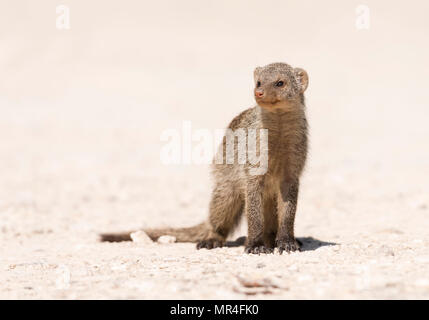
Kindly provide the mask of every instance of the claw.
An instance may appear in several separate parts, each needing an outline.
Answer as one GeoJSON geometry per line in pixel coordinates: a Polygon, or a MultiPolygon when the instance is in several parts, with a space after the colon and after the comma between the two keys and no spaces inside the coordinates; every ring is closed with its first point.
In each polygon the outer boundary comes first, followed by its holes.
{"type": "Polygon", "coordinates": [[[301,248],[299,242],[294,239],[292,240],[278,240],[276,243],[277,248],[280,255],[284,253],[282,252],[286,252],[288,253],[296,251],[301,251],[301,248]]]}
{"type": "Polygon", "coordinates": [[[207,239],[209,240],[203,240],[197,243],[196,247],[197,249],[201,249],[203,248],[208,249],[219,248],[223,246],[223,242],[219,240],[211,239],[207,239]]]}
{"type": "Polygon", "coordinates": [[[273,253],[273,249],[265,246],[263,245],[251,245],[246,247],[245,248],[245,253],[250,254],[255,254],[259,255],[262,253],[268,254],[269,253],[273,253]]]}

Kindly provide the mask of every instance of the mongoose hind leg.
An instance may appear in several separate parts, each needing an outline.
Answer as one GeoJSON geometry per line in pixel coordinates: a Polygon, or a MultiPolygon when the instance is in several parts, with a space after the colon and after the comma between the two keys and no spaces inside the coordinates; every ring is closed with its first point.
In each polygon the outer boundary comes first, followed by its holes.
{"type": "Polygon", "coordinates": [[[291,182],[285,182],[281,184],[281,185],[277,200],[278,204],[278,209],[279,227],[276,239],[276,245],[281,255],[285,250],[287,253],[295,251],[301,251],[299,242],[295,239],[294,232],[294,222],[297,205],[298,192],[299,188],[299,183],[297,182],[289,183],[291,182]]]}
{"type": "Polygon", "coordinates": [[[213,191],[209,209],[210,212],[209,217],[209,224],[211,229],[205,238],[200,240],[197,244],[197,249],[205,248],[208,249],[222,247],[228,235],[235,227],[238,223],[242,214],[244,205],[244,201],[237,189],[225,184],[218,184],[213,191]]]}

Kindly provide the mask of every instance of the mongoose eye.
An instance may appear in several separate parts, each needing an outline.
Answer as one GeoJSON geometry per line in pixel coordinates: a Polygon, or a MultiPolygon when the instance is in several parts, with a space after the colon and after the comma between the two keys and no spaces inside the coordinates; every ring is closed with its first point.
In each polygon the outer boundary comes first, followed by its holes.
{"type": "Polygon", "coordinates": [[[261,82],[259,81],[257,81],[257,87],[260,87],[261,86],[261,82]]]}
{"type": "Polygon", "coordinates": [[[282,87],[284,84],[284,82],[282,81],[278,81],[278,83],[277,81],[275,85],[278,87],[282,87]]]}

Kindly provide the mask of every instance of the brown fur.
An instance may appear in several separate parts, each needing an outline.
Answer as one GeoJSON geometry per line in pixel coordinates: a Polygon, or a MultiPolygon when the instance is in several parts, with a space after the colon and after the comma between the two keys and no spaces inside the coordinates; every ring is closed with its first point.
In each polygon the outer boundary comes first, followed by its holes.
{"type": "MultiPolygon", "coordinates": [[[[222,246],[239,221],[243,213],[247,215],[248,227],[248,237],[245,250],[248,253],[270,253],[276,246],[280,253],[298,250],[300,247],[294,236],[294,223],[299,187],[299,178],[304,167],[307,153],[307,123],[305,115],[304,93],[308,84],[308,76],[304,70],[292,67],[284,63],[275,63],[262,67],[256,68],[254,73],[256,106],[246,110],[233,119],[227,128],[234,130],[241,129],[268,129],[268,167],[266,173],[261,175],[250,175],[249,170],[255,166],[247,162],[243,164],[227,164],[225,160],[226,154],[226,140],[225,136],[218,152],[222,152],[224,161],[222,164],[213,164],[212,169],[215,184],[209,207],[209,217],[207,221],[194,227],[186,228],[150,229],[144,231],[154,240],[163,235],[174,235],[177,242],[197,242],[197,248],[205,248],[209,249],[222,246]]],[[[104,241],[119,241],[130,240],[129,232],[121,234],[105,234],[100,237],[104,241]]],[[[235,160],[238,152],[235,148],[235,160]]]]}

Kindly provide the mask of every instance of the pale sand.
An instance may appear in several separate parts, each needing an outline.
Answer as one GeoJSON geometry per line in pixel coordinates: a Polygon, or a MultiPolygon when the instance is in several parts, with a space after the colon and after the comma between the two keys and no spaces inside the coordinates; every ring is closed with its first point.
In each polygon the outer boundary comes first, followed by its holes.
{"type": "MultiPolygon", "coordinates": [[[[60,33],[54,27],[55,0],[42,4],[0,8],[5,17],[0,20],[3,33],[0,45],[0,160],[0,298],[58,299],[115,298],[221,299],[358,298],[429,299],[429,197],[428,99],[427,88],[429,50],[425,39],[428,28],[427,5],[395,5],[387,1],[373,1],[371,30],[358,32],[354,29],[354,1],[328,1],[327,6],[291,4],[274,11],[248,1],[229,7],[226,0],[207,7],[194,1],[146,6],[133,1],[122,1],[117,7],[96,2],[73,1],[70,31],[60,33]],[[208,166],[164,166],[159,162],[160,134],[166,128],[180,128],[183,120],[191,120],[194,128],[223,129],[234,115],[253,104],[251,92],[253,67],[275,61],[285,61],[308,70],[310,80],[307,96],[312,148],[302,182],[296,224],[296,235],[304,241],[303,253],[250,256],[243,253],[243,246],[197,251],[194,244],[97,243],[98,232],[131,230],[141,226],[189,226],[206,218],[210,191],[208,166]]],[[[247,234],[244,223],[232,238],[247,234]]]]}

